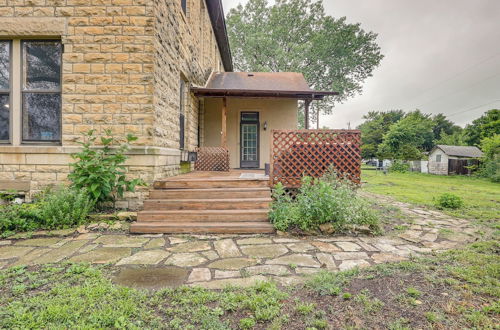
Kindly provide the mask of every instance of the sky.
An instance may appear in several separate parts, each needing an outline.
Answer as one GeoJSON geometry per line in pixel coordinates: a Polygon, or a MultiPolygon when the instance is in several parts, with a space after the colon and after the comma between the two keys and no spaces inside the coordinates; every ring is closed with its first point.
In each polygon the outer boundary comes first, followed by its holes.
{"type": "MultiPolygon", "coordinates": [[[[470,122],[489,109],[500,108],[500,0],[323,0],[326,13],[336,18],[345,16],[350,23],[360,23],[363,29],[375,32],[378,36],[377,41],[385,57],[378,68],[374,70],[373,75],[364,82],[362,94],[336,105],[332,115],[321,116],[319,125],[331,128],[353,128],[363,122],[362,116],[371,110],[384,111],[395,109],[402,109],[408,111],[418,109],[431,114],[444,113],[449,119],[462,126],[470,122]]],[[[223,0],[225,13],[240,3],[244,4],[248,0],[223,0]]]]}

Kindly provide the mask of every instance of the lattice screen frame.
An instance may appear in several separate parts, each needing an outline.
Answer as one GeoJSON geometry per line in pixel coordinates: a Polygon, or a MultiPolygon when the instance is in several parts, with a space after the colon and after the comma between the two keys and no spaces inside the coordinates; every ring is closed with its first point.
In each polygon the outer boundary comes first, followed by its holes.
{"type": "Polygon", "coordinates": [[[195,163],[195,170],[200,171],[222,171],[226,172],[230,170],[229,157],[229,150],[224,147],[198,147],[197,150],[197,159],[195,163]]]}
{"type": "Polygon", "coordinates": [[[286,188],[295,188],[300,187],[302,177],[306,175],[320,178],[331,165],[342,175],[346,175],[350,180],[356,183],[360,183],[361,169],[361,132],[357,130],[272,130],[271,136],[270,183],[272,187],[280,181],[286,188]]]}

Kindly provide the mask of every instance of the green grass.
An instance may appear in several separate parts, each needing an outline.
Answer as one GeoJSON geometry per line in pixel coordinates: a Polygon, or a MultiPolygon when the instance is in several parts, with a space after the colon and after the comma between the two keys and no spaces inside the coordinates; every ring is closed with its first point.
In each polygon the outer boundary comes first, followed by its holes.
{"type": "Polygon", "coordinates": [[[498,228],[500,204],[500,184],[491,182],[484,179],[464,176],[441,176],[417,173],[389,173],[385,175],[383,173],[375,171],[364,171],[362,174],[362,180],[368,182],[362,188],[369,192],[391,196],[400,201],[411,203],[432,208],[435,208],[435,200],[443,193],[451,193],[461,197],[464,201],[465,205],[461,208],[455,210],[445,209],[441,211],[453,216],[470,219],[475,219],[492,224],[498,228]]]}
{"type": "Polygon", "coordinates": [[[182,329],[249,329],[256,328],[283,329],[293,325],[297,328],[349,328],[355,324],[357,328],[375,328],[388,327],[393,329],[416,328],[491,328],[500,321],[500,243],[493,241],[476,243],[464,248],[429,257],[336,273],[322,272],[312,277],[304,286],[281,288],[270,282],[261,282],[249,288],[229,288],[217,291],[194,287],[183,287],[155,292],[137,290],[116,285],[109,279],[111,266],[94,267],[83,264],[68,264],[38,267],[15,267],[0,271],[0,328],[42,328],[55,329],[78,328],[123,328],[132,329],[155,328],[182,329]],[[390,294],[380,289],[390,282],[390,294]],[[416,299],[422,300],[419,304],[408,304],[416,299]],[[442,292],[446,292],[446,301],[442,301],[442,292]]]}

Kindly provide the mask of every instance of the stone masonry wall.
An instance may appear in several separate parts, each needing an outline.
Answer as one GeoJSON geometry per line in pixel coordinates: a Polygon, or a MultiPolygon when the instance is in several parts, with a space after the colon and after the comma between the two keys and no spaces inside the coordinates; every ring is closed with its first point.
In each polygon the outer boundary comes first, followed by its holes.
{"type": "MultiPolygon", "coordinates": [[[[109,129],[119,137],[131,132],[138,137],[127,163],[131,177],[141,177],[151,184],[155,179],[178,174],[180,159],[179,142],[179,78],[184,77],[188,84],[203,85],[211,72],[223,69],[204,0],[188,0],[188,13],[183,14],[178,0],[0,0],[0,39],[60,38],[64,46],[62,74],[62,146],[52,146],[0,145],[0,191],[2,181],[29,181],[32,194],[47,185],[65,182],[69,169],[70,153],[76,151],[77,141],[81,139],[81,133],[94,129],[100,134],[109,129]]],[[[192,150],[196,147],[198,139],[198,100],[186,91],[186,149],[192,150]]],[[[122,201],[118,206],[137,208],[146,194],[147,189],[142,189],[138,193],[127,196],[127,201],[122,201]]]]}

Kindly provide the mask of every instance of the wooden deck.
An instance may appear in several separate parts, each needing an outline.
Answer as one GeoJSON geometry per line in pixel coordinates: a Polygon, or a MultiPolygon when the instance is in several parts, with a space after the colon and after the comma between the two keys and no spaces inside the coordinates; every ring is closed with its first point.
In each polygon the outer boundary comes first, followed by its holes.
{"type": "Polygon", "coordinates": [[[131,232],[136,233],[270,233],[274,230],[268,219],[269,205],[271,201],[271,191],[269,187],[269,179],[262,170],[232,170],[228,172],[193,172],[156,181],[148,199],[144,203],[144,210],[138,213],[138,221],[131,226],[131,232]]]}

